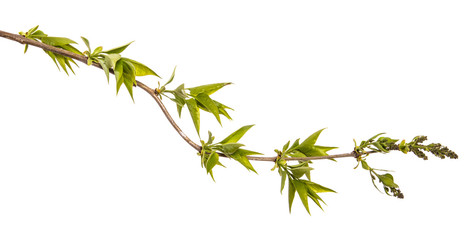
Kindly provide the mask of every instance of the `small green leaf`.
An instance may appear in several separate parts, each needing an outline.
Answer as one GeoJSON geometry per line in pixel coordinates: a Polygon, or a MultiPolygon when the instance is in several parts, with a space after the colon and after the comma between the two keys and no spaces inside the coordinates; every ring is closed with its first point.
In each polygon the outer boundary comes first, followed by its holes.
{"type": "Polygon", "coordinates": [[[225,86],[228,85],[233,84],[229,82],[227,83],[218,83],[203,85],[191,88],[188,88],[189,91],[192,96],[196,96],[199,94],[204,93],[208,95],[210,95],[225,86]]]}
{"type": "Polygon", "coordinates": [[[176,66],[175,66],[171,76],[168,81],[169,82],[166,82],[163,86],[163,87],[169,84],[173,81],[175,76],[176,66]]]}
{"type": "Polygon", "coordinates": [[[281,194],[284,188],[287,175],[287,174],[283,169],[282,171],[282,167],[279,167],[278,170],[280,174],[281,178],[281,185],[280,192],[281,194]]]}
{"type": "Polygon", "coordinates": [[[308,194],[307,187],[305,184],[298,180],[293,180],[293,183],[296,190],[305,208],[310,215],[310,213],[308,203],[308,194]]]}
{"type": "Polygon", "coordinates": [[[366,170],[370,170],[370,168],[366,161],[361,160],[361,164],[362,168],[366,170]]]}
{"type": "Polygon", "coordinates": [[[308,187],[309,188],[313,191],[317,193],[327,192],[331,192],[335,193],[337,192],[331,189],[318,184],[310,181],[304,181],[308,187]]]}
{"type": "Polygon", "coordinates": [[[282,150],[283,154],[284,153],[288,150],[290,142],[289,140],[283,147],[282,150]]]}
{"type": "Polygon", "coordinates": [[[104,57],[104,60],[106,64],[109,68],[115,68],[116,63],[121,59],[121,55],[119,54],[108,54],[104,55],[100,55],[104,57]]]}
{"type": "Polygon", "coordinates": [[[133,94],[133,87],[136,82],[135,75],[135,70],[132,64],[131,64],[126,61],[124,61],[123,64],[123,81],[133,101],[134,101],[133,94]]]}
{"type": "Polygon", "coordinates": [[[125,61],[120,60],[116,62],[114,70],[114,74],[116,79],[116,83],[117,93],[118,94],[120,87],[123,83],[123,62],[125,61]]]}
{"type": "Polygon", "coordinates": [[[398,188],[399,186],[394,182],[393,177],[391,174],[387,173],[382,175],[377,174],[377,176],[382,183],[386,186],[387,186],[391,188],[398,188]]]}
{"type": "Polygon", "coordinates": [[[101,59],[97,59],[98,62],[105,73],[108,83],[109,81],[109,67],[105,62],[105,60],[101,59]]]}
{"type": "Polygon", "coordinates": [[[71,45],[70,44],[66,44],[68,45],[56,46],[63,49],[74,53],[79,55],[83,55],[83,53],[79,50],[71,45]]]}
{"type": "Polygon", "coordinates": [[[62,46],[70,44],[77,44],[76,42],[70,39],[62,37],[42,37],[41,40],[44,43],[53,46],[62,46]]]}
{"type": "Polygon", "coordinates": [[[240,147],[244,146],[244,144],[236,143],[227,143],[222,145],[221,145],[223,153],[230,155],[237,151],[240,147]]]}
{"type": "Polygon", "coordinates": [[[299,178],[303,176],[304,174],[309,173],[310,173],[311,169],[312,170],[314,169],[310,167],[299,167],[297,168],[291,168],[291,171],[294,177],[299,178]]]}
{"type": "Polygon", "coordinates": [[[130,63],[134,66],[135,70],[136,76],[140,76],[153,75],[157,77],[159,77],[153,70],[143,64],[131,59],[125,58],[124,57],[125,61],[126,61],[130,63]]]}
{"type": "Polygon", "coordinates": [[[102,47],[100,47],[102,46],[98,47],[93,51],[92,55],[94,56],[102,52],[102,47]]]}
{"type": "Polygon", "coordinates": [[[215,166],[216,166],[219,160],[219,156],[216,152],[212,152],[209,156],[207,161],[206,162],[206,167],[207,173],[211,172],[214,167],[215,166]]]}
{"type": "Polygon", "coordinates": [[[81,38],[87,47],[89,52],[91,53],[91,49],[90,44],[88,40],[89,39],[84,38],[86,37],[81,36],[81,38]]]}
{"type": "Polygon", "coordinates": [[[254,126],[255,125],[247,125],[240,128],[231,134],[223,140],[219,143],[221,144],[232,143],[238,142],[250,128],[254,126]]]}
{"type": "Polygon", "coordinates": [[[249,170],[254,172],[257,173],[246,156],[251,155],[255,155],[260,154],[255,152],[243,149],[238,149],[237,151],[230,155],[230,157],[231,157],[240,163],[246,168],[249,170]]]}
{"type": "Polygon", "coordinates": [[[125,45],[118,47],[105,51],[103,51],[103,53],[112,54],[117,54],[123,52],[132,42],[133,44],[133,41],[125,45]]]}
{"type": "Polygon", "coordinates": [[[185,101],[186,103],[191,116],[195,127],[198,135],[199,135],[200,123],[200,112],[195,99],[191,98],[185,101]]]}
{"type": "Polygon", "coordinates": [[[220,124],[221,124],[221,120],[219,114],[218,108],[214,102],[207,94],[203,93],[202,93],[195,96],[196,100],[202,104],[206,109],[207,111],[212,113],[220,124]]]}
{"type": "Polygon", "coordinates": [[[288,188],[288,197],[289,209],[290,214],[291,212],[292,204],[294,199],[296,190],[291,178],[287,178],[289,179],[288,183],[289,181],[288,188]]]}
{"type": "Polygon", "coordinates": [[[321,129],[311,135],[298,146],[298,149],[300,149],[312,147],[314,146],[318,138],[321,133],[325,128],[324,128],[322,129],[321,129]]]}

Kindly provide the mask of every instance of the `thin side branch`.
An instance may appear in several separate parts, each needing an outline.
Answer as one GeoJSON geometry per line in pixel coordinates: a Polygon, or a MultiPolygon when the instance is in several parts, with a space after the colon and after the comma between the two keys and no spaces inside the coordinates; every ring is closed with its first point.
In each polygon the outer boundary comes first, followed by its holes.
{"type": "MultiPolygon", "coordinates": [[[[66,50],[49,45],[30,39],[18,34],[14,34],[6,32],[0,30],[0,37],[15,41],[21,44],[28,44],[42,49],[48,51],[68,57],[86,64],[88,59],[86,56],[77,54],[66,50]]],[[[136,86],[142,89],[150,95],[156,101],[163,113],[179,135],[192,147],[198,152],[202,151],[202,147],[190,139],[181,129],[176,123],[172,117],[169,113],[159,97],[157,92],[153,89],[147,86],[141,82],[137,80],[137,85],[136,86]]],[[[300,160],[304,161],[309,160],[317,160],[326,159],[345,158],[350,157],[357,158],[355,151],[348,153],[314,157],[296,157],[284,158],[284,160],[291,161],[296,160],[300,160]]],[[[264,161],[275,162],[277,159],[277,157],[266,157],[248,156],[247,159],[255,161],[264,161]]],[[[97,63],[93,62],[92,66],[102,69],[102,67],[97,63]]],[[[221,153],[219,155],[223,157],[228,157],[221,153]]],[[[110,73],[114,74],[111,68],[110,73]]]]}

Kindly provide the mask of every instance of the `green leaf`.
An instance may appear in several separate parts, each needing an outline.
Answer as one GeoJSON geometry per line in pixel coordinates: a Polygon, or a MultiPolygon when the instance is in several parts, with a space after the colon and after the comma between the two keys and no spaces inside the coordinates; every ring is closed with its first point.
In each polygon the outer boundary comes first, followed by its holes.
{"type": "Polygon", "coordinates": [[[221,120],[219,115],[218,108],[214,102],[207,94],[203,93],[199,94],[200,95],[195,96],[196,100],[202,104],[208,111],[212,113],[220,124],[221,124],[221,120]]]}
{"type": "Polygon", "coordinates": [[[42,37],[41,40],[44,43],[53,46],[62,46],[70,44],[77,44],[76,42],[70,39],[62,37],[42,37]]]}
{"type": "Polygon", "coordinates": [[[123,81],[133,101],[134,101],[133,94],[133,87],[136,82],[135,75],[135,70],[132,64],[131,64],[126,61],[124,61],[123,64],[123,81]]]}
{"type": "Polygon", "coordinates": [[[257,173],[246,156],[251,155],[255,155],[259,154],[259,153],[243,149],[239,149],[232,154],[229,156],[231,157],[243,165],[243,166],[249,170],[254,172],[257,173]]]}
{"type": "Polygon", "coordinates": [[[92,55],[94,56],[102,52],[102,47],[100,47],[102,46],[98,47],[93,51],[92,55]]]}
{"type": "Polygon", "coordinates": [[[163,86],[163,87],[171,83],[173,80],[175,76],[176,66],[175,66],[171,76],[168,81],[169,82],[166,82],[163,86]]]}
{"type": "Polygon", "coordinates": [[[283,147],[282,150],[283,154],[284,153],[288,150],[290,142],[289,140],[283,147]]]}
{"type": "Polygon", "coordinates": [[[240,147],[244,146],[244,144],[236,143],[227,143],[222,145],[221,145],[223,153],[230,155],[237,151],[240,147]]]}
{"type": "Polygon", "coordinates": [[[191,98],[185,101],[186,103],[191,116],[195,127],[198,135],[199,135],[200,123],[200,112],[195,99],[191,98]]]}
{"type": "Polygon", "coordinates": [[[366,161],[361,160],[361,164],[362,168],[366,170],[370,170],[370,168],[366,161]]]}
{"type": "Polygon", "coordinates": [[[292,168],[291,167],[291,171],[294,177],[299,178],[303,176],[305,174],[310,173],[311,170],[313,170],[313,168],[305,166],[304,167],[292,168]]]}
{"type": "Polygon", "coordinates": [[[325,128],[324,128],[322,129],[321,129],[311,135],[298,146],[298,149],[302,149],[312,147],[314,146],[318,138],[321,133],[325,128]]]}
{"type": "Polygon", "coordinates": [[[255,125],[247,125],[240,128],[231,134],[223,140],[219,143],[221,144],[232,143],[238,142],[250,128],[254,126],[255,125]]]}
{"type": "Polygon", "coordinates": [[[287,178],[289,179],[288,183],[289,181],[288,188],[288,197],[289,209],[290,214],[291,212],[292,204],[294,199],[296,190],[291,178],[287,178]]]}
{"type": "Polygon", "coordinates": [[[55,54],[54,54],[57,61],[62,68],[65,72],[68,76],[69,75],[67,70],[66,67],[65,57],[61,55],[55,54]]]}
{"type": "Polygon", "coordinates": [[[157,77],[159,77],[153,70],[143,64],[131,59],[126,58],[122,58],[126,60],[125,61],[129,62],[134,66],[135,70],[136,76],[140,76],[153,75],[157,77]]]}
{"type": "Polygon", "coordinates": [[[89,52],[91,53],[91,49],[90,44],[88,40],[89,39],[84,38],[86,37],[81,36],[81,38],[87,47],[89,52]]]}
{"type": "Polygon", "coordinates": [[[68,45],[56,46],[63,49],[74,53],[79,55],[83,55],[83,53],[82,53],[77,49],[71,45],[67,44],[68,45]]]}
{"type": "Polygon", "coordinates": [[[118,94],[120,87],[123,83],[123,62],[125,61],[120,60],[115,64],[114,73],[116,79],[116,83],[117,93],[118,94]]]}
{"type": "Polygon", "coordinates": [[[279,167],[278,170],[281,177],[281,185],[280,192],[281,194],[284,188],[287,175],[287,174],[283,169],[282,171],[282,167],[279,167]]]}
{"type": "Polygon", "coordinates": [[[316,146],[298,148],[295,149],[298,150],[308,157],[319,156],[327,156],[328,154],[327,152],[331,150],[338,148],[336,147],[330,147],[320,146],[316,145],[316,146]]]}
{"type": "Polygon", "coordinates": [[[210,95],[225,86],[228,85],[233,84],[229,82],[227,83],[218,83],[203,85],[191,88],[188,88],[189,91],[192,96],[196,96],[199,94],[204,93],[208,95],[210,95]]]}
{"type": "Polygon", "coordinates": [[[305,208],[310,215],[310,213],[308,203],[308,194],[307,187],[305,184],[298,180],[293,180],[293,183],[296,190],[305,208]]]}
{"type": "Polygon", "coordinates": [[[335,193],[337,192],[331,189],[318,184],[310,181],[304,181],[308,187],[309,188],[313,191],[317,193],[327,192],[331,192],[335,193]]]}
{"type": "Polygon", "coordinates": [[[109,67],[105,62],[105,60],[101,59],[97,59],[98,62],[105,73],[108,83],[109,81],[109,67]]]}
{"type": "Polygon", "coordinates": [[[391,174],[387,173],[382,175],[377,174],[377,176],[382,183],[387,186],[391,188],[399,188],[399,186],[394,182],[393,177],[391,174]]]}
{"type": "Polygon", "coordinates": [[[216,152],[212,152],[209,156],[207,161],[206,162],[206,167],[207,173],[210,173],[214,167],[215,166],[216,166],[219,160],[219,156],[216,152]]]}
{"type": "Polygon", "coordinates": [[[323,210],[323,209],[319,201],[319,200],[323,202],[325,202],[320,198],[321,197],[316,194],[318,193],[316,193],[310,188],[306,185],[307,187],[307,193],[308,197],[312,199],[316,204],[319,207],[323,210]]]}
{"type": "Polygon", "coordinates": [[[103,53],[112,54],[117,54],[123,52],[132,42],[133,44],[133,41],[125,45],[118,47],[105,51],[103,51],[103,53]]]}
{"type": "Polygon", "coordinates": [[[105,54],[107,55],[102,55],[106,64],[109,68],[115,68],[116,63],[121,59],[121,55],[119,54],[105,54]]]}

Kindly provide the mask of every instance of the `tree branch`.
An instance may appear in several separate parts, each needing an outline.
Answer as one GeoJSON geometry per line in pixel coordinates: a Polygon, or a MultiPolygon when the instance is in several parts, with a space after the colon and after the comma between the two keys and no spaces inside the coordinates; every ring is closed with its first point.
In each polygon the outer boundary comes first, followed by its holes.
{"type": "MultiPolygon", "coordinates": [[[[86,56],[77,54],[66,50],[49,45],[30,39],[18,34],[14,34],[6,32],[0,30],[0,37],[15,41],[21,44],[28,44],[42,49],[48,51],[68,57],[86,64],[88,59],[86,56]]],[[[190,139],[181,129],[176,123],[172,117],[169,113],[159,97],[158,93],[153,89],[147,86],[141,82],[137,80],[137,85],[135,86],[142,89],[150,95],[156,101],[163,113],[179,135],[192,147],[198,152],[202,151],[202,147],[190,139]]],[[[324,156],[308,157],[295,157],[283,158],[287,161],[292,161],[296,160],[301,161],[314,160],[329,159],[353,157],[354,158],[358,157],[357,153],[353,151],[354,152],[347,153],[324,156]]],[[[248,160],[259,161],[264,161],[275,162],[277,159],[277,157],[269,157],[247,156],[248,160]]],[[[97,63],[93,62],[92,66],[102,69],[101,65],[97,63]]],[[[221,153],[220,152],[218,156],[229,157],[221,153]]],[[[111,68],[110,73],[114,74],[111,68]]]]}

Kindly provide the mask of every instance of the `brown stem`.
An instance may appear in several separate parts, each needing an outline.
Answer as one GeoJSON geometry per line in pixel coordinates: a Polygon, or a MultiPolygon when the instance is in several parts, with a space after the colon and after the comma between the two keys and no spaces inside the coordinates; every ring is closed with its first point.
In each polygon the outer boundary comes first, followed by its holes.
{"type": "MultiPolygon", "coordinates": [[[[68,57],[76,60],[86,64],[88,59],[86,56],[77,54],[66,50],[42,43],[25,37],[21,35],[9,33],[4,31],[0,30],[0,37],[2,37],[23,44],[28,44],[42,49],[48,51],[68,57]]],[[[197,151],[200,152],[202,149],[202,147],[194,142],[181,130],[167,110],[159,97],[158,93],[154,90],[137,80],[137,84],[136,86],[142,89],[148,93],[155,100],[170,123],[182,138],[191,146],[197,151]]],[[[295,157],[285,158],[284,160],[290,161],[297,160],[303,160],[301,161],[309,160],[332,159],[336,158],[357,157],[355,152],[350,153],[338,154],[325,156],[309,157],[295,157]]],[[[250,160],[259,161],[268,161],[272,162],[276,161],[277,157],[265,157],[250,156],[246,157],[250,160]]],[[[93,62],[92,66],[102,69],[100,64],[93,62]]],[[[223,157],[228,157],[223,154],[219,155],[223,157]]],[[[112,68],[111,73],[113,74],[112,68]]]]}

